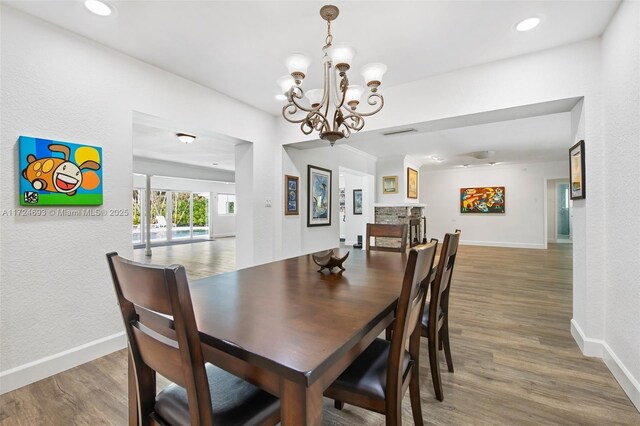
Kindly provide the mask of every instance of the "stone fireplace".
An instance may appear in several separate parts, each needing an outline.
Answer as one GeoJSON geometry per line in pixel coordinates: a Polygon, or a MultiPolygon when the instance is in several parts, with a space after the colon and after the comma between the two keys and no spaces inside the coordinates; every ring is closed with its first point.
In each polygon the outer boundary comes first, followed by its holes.
{"type": "MultiPolygon", "coordinates": [[[[375,223],[380,224],[407,224],[409,228],[407,246],[410,247],[421,242],[425,231],[425,224],[423,220],[425,205],[419,204],[400,204],[396,205],[375,205],[375,223]]],[[[376,245],[387,247],[399,247],[400,243],[397,239],[377,238],[376,245]]]]}

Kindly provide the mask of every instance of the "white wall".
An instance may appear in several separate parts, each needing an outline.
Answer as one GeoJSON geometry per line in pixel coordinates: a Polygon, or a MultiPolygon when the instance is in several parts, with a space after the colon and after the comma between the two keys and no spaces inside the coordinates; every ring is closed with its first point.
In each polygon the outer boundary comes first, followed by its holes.
{"type": "MultiPolygon", "coordinates": [[[[213,91],[19,12],[3,4],[1,8],[1,81],[2,111],[0,155],[0,209],[19,209],[17,192],[17,137],[24,135],[103,146],[104,209],[131,209],[133,113],[137,111],[252,142],[247,149],[254,157],[239,166],[250,165],[237,180],[239,199],[238,228],[245,232],[237,241],[239,266],[273,257],[274,217],[261,203],[263,195],[273,192],[277,151],[274,147],[274,117],[213,91]]],[[[2,217],[0,221],[0,282],[2,344],[0,348],[0,384],[3,392],[42,378],[123,347],[125,339],[104,254],[112,250],[131,258],[131,217],[2,217]],[[57,248],[64,249],[65,259],[60,258],[57,248]]]]}
{"type": "MultiPolygon", "coordinates": [[[[375,158],[360,154],[352,150],[338,146],[304,150],[288,147],[283,149],[283,175],[288,174],[300,177],[300,216],[286,216],[279,210],[283,218],[282,249],[282,257],[294,256],[303,253],[310,253],[339,246],[340,225],[339,220],[339,171],[341,167],[372,176],[369,181],[362,184],[368,189],[369,198],[365,198],[365,194],[363,190],[363,203],[371,204],[373,200],[373,177],[375,173],[375,158]],[[307,168],[309,164],[331,170],[332,174],[332,192],[331,197],[332,211],[331,226],[307,227],[307,168]]],[[[346,192],[347,211],[352,208],[349,199],[353,193],[346,192]]],[[[372,208],[363,213],[363,220],[370,220],[372,208]]]]}
{"type": "MultiPolygon", "coordinates": [[[[625,1],[621,5],[603,37],[602,52],[604,106],[606,175],[605,192],[602,202],[606,207],[604,262],[606,273],[605,335],[603,345],[603,359],[640,411],[640,217],[630,195],[640,184],[640,3],[625,1]]],[[[589,184],[587,180],[587,197],[591,197],[589,184]]],[[[586,150],[587,158],[592,154],[586,150]]]]}
{"type": "Polygon", "coordinates": [[[505,247],[544,248],[544,240],[546,231],[544,202],[546,178],[558,178],[566,176],[568,170],[564,162],[502,166],[501,165],[451,169],[436,171],[428,171],[425,165],[420,176],[423,196],[422,200],[426,203],[427,237],[442,240],[444,234],[458,229],[462,230],[461,243],[505,247]],[[505,186],[505,214],[460,214],[460,187],[505,186]]]}
{"type": "MultiPolygon", "coordinates": [[[[345,200],[345,220],[344,225],[345,245],[354,245],[357,241],[357,235],[363,235],[363,229],[365,229],[365,222],[363,220],[364,214],[356,215],[353,214],[353,190],[358,189],[363,190],[363,197],[364,199],[366,189],[364,186],[364,177],[362,176],[354,175],[347,172],[342,172],[344,176],[345,200]]],[[[363,211],[364,209],[364,202],[363,204],[363,211]]]]}

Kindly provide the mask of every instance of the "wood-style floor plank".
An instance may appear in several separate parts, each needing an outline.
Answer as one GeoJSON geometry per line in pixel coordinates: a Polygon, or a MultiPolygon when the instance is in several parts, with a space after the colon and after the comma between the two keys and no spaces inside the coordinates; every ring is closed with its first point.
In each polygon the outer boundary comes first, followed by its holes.
{"type": "MultiPolygon", "coordinates": [[[[640,416],[601,360],[582,356],[569,331],[572,305],[571,264],[571,244],[550,245],[549,250],[535,250],[461,246],[453,279],[450,303],[450,330],[455,374],[448,373],[441,355],[442,376],[445,399],[442,403],[435,399],[427,360],[426,341],[423,347],[420,373],[423,410],[426,425],[640,425],[640,416]]],[[[120,351],[4,395],[0,396],[0,425],[125,425],[127,417],[126,351],[120,351]]],[[[135,251],[135,260],[160,264],[179,263],[185,265],[190,280],[232,270],[235,266],[235,241],[230,238],[211,242],[155,248],[150,259],[145,257],[142,250],[135,251]]],[[[324,411],[325,425],[384,425],[384,416],[347,405],[342,411],[335,410],[331,401],[325,400],[324,411]]],[[[408,393],[403,405],[404,425],[413,425],[408,393]]],[[[157,385],[165,386],[167,382],[161,379],[157,385]]]]}

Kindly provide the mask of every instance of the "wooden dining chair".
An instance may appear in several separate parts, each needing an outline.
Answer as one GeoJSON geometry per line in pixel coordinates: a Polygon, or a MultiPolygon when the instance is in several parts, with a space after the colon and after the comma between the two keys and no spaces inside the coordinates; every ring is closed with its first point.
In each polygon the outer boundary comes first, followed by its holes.
{"type": "Polygon", "coordinates": [[[114,253],[108,253],[107,258],[127,335],[130,360],[135,375],[139,425],[274,425],[280,421],[280,404],[278,398],[219,368],[204,362],[201,344],[195,320],[185,268],[178,265],[163,267],[139,264],[125,259],[114,253]],[[156,372],[174,382],[156,395],[156,372]]]}
{"type": "Polygon", "coordinates": [[[448,317],[449,305],[449,294],[451,286],[451,281],[461,233],[459,229],[456,233],[446,233],[442,246],[438,264],[432,277],[429,302],[425,306],[422,318],[421,336],[428,338],[428,348],[430,367],[436,398],[441,402],[444,398],[439,366],[438,351],[444,349],[445,356],[449,372],[454,372],[450,345],[448,317]]]}
{"type": "Polygon", "coordinates": [[[390,251],[395,252],[406,252],[407,246],[407,239],[408,229],[407,224],[399,224],[395,225],[391,224],[377,224],[367,223],[366,232],[366,250],[390,251]],[[377,240],[375,245],[370,244],[371,237],[396,238],[400,240],[400,247],[386,247],[377,245],[377,240]]]}
{"type": "Polygon", "coordinates": [[[415,425],[423,425],[419,387],[419,363],[420,319],[424,306],[429,276],[435,256],[435,242],[413,247],[409,253],[401,290],[397,305],[393,335],[390,341],[378,338],[343,372],[325,392],[324,395],[335,400],[335,407],[341,410],[345,402],[354,405],[386,415],[386,425],[402,425],[402,400],[408,386],[410,392],[411,404],[415,425]]]}

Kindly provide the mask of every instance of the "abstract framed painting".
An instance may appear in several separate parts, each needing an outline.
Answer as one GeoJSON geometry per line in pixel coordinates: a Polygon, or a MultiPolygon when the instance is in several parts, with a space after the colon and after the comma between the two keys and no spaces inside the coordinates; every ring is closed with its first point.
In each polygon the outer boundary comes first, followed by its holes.
{"type": "Polygon", "coordinates": [[[505,213],[505,204],[506,194],[504,185],[496,187],[482,187],[460,188],[460,212],[464,214],[471,213],[489,214],[492,213],[505,213]]]}
{"type": "Polygon", "coordinates": [[[24,206],[76,206],[103,205],[102,149],[99,147],[24,136],[19,136],[19,191],[20,204],[24,206]]]}
{"type": "Polygon", "coordinates": [[[385,194],[393,194],[398,193],[398,176],[383,176],[382,179],[382,193],[385,194]]]}
{"type": "Polygon", "coordinates": [[[407,198],[416,199],[418,198],[418,171],[414,169],[407,167],[407,198]]]}
{"type": "Polygon", "coordinates": [[[285,215],[299,215],[299,177],[287,175],[285,175],[285,215]]]}
{"type": "Polygon", "coordinates": [[[331,199],[332,177],[332,171],[327,169],[311,165],[308,165],[308,181],[307,202],[308,206],[307,213],[307,227],[322,226],[331,226],[331,199]]]}
{"type": "Polygon", "coordinates": [[[353,192],[353,214],[356,215],[362,215],[363,208],[362,203],[362,189],[354,189],[353,192]]]}
{"type": "Polygon", "coordinates": [[[584,140],[581,140],[569,149],[570,160],[570,199],[573,200],[582,199],[586,198],[585,171],[585,145],[584,140]]]}

